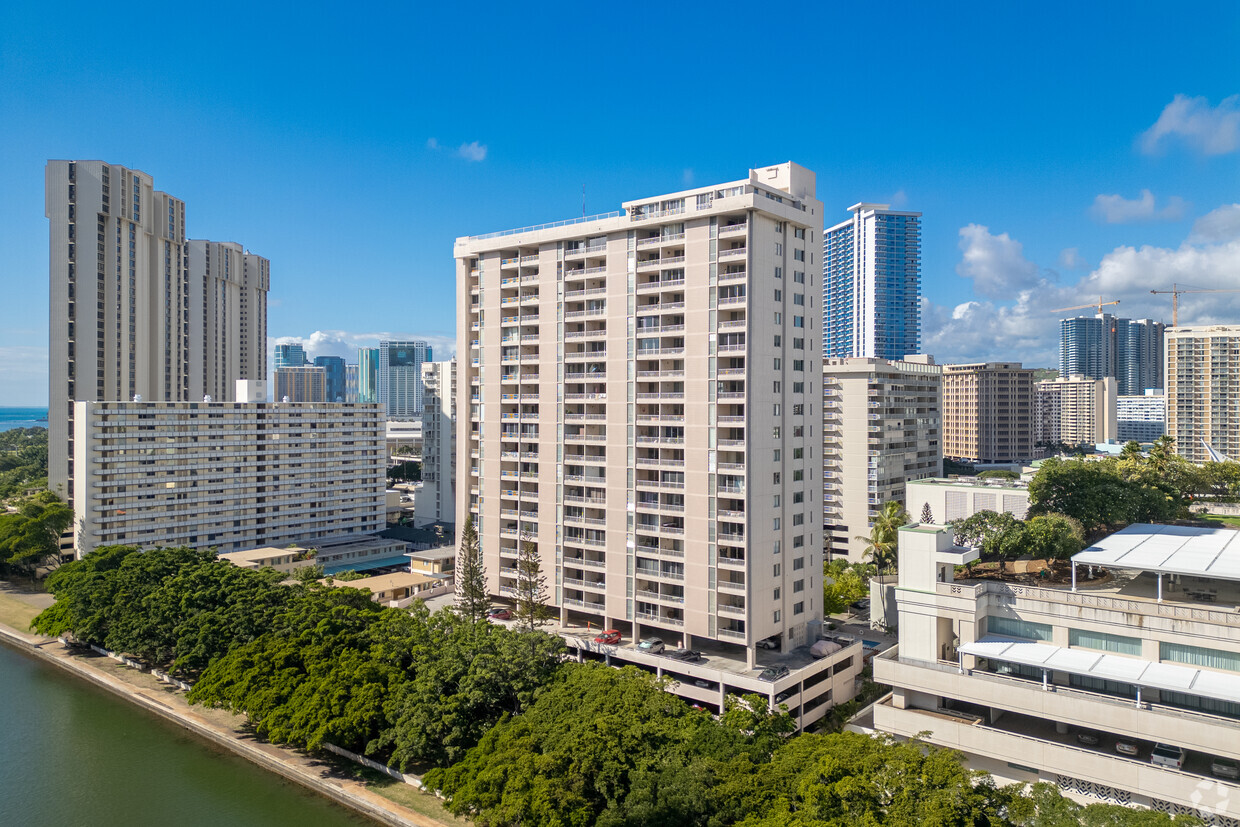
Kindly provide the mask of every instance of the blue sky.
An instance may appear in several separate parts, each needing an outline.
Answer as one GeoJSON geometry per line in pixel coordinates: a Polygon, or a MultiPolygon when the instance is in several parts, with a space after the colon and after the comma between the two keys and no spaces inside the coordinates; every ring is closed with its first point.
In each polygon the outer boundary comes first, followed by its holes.
{"type": "MultiPolygon", "coordinates": [[[[372,4],[347,10],[338,4],[60,4],[52,16],[45,5],[17,0],[0,9],[0,239],[6,300],[0,307],[0,405],[46,404],[47,225],[43,213],[43,165],[48,158],[100,159],[144,170],[164,190],[186,201],[189,236],[240,242],[272,261],[269,332],[306,341],[313,353],[346,354],[384,334],[422,336],[443,347],[454,338],[453,238],[580,215],[583,185],[589,213],[612,211],[624,200],[744,177],[751,166],[794,160],[814,170],[830,223],[858,200],[885,201],[923,212],[924,348],[942,359],[1020,359],[1039,366],[1054,363],[1058,325],[1049,308],[1080,303],[1091,293],[1122,299],[1121,314],[1169,319],[1169,298],[1147,294],[1176,280],[1204,288],[1240,285],[1240,5],[1201,3],[1172,8],[1163,3],[607,4],[372,4]]],[[[1181,322],[1240,322],[1239,293],[1183,298],[1181,322]]]]}

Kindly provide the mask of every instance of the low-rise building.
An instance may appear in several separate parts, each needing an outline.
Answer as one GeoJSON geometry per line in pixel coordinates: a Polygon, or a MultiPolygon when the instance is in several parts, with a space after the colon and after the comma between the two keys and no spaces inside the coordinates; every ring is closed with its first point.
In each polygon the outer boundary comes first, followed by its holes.
{"type": "Polygon", "coordinates": [[[1046,781],[1073,798],[1195,814],[1218,826],[1240,824],[1240,781],[1236,777],[1240,741],[1240,612],[1240,531],[1134,524],[1074,556],[1070,581],[956,581],[956,569],[977,553],[953,546],[950,529],[942,526],[912,526],[900,530],[898,587],[899,646],[874,658],[874,680],[893,687],[893,693],[873,707],[873,728],[900,737],[919,736],[928,742],[961,751],[970,767],[990,772],[998,783],[1046,781]]]}
{"type": "Polygon", "coordinates": [[[405,571],[385,574],[345,581],[326,578],[320,581],[327,585],[360,589],[371,591],[371,600],[393,608],[406,608],[416,599],[422,599],[444,593],[442,580],[423,574],[405,571]]]}
{"type": "Polygon", "coordinates": [[[402,540],[378,536],[347,535],[317,539],[314,544],[316,562],[323,567],[325,574],[332,574],[347,570],[362,571],[372,569],[406,565],[409,544],[402,540]]]}
{"type": "Polygon", "coordinates": [[[77,555],[108,545],[212,547],[224,552],[310,541],[320,537],[373,532],[384,528],[385,459],[383,453],[383,413],[379,405],[171,402],[76,402],[75,467],[82,470],[74,491],[77,555]]]}
{"type": "Polygon", "coordinates": [[[228,561],[241,568],[253,569],[270,568],[286,573],[292,573],[299,569],[314,566],[316,562],[309,550],[296,546],[282,548],[274,547],[265,547],[218,554],[219,559],[228,561]]]}
{"type": "Polygon", "coordinates": [[[946,478],[914,480],[907,483],[904,496],[905,506],[913,520],[919,519],[925,507],[929,506],[932,520],[941,523],[964,519],[982,510],[1011,514],[1018,519],[1025,519],[1029,504],[1028,482],[1022,480],[980,479],[974,477],[946,478]]]}

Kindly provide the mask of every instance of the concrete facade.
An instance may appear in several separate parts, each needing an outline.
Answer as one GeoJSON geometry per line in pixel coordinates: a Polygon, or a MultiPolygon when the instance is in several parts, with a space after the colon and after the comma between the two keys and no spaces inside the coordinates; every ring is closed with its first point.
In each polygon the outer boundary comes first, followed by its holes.
{"type": "Polygon", "coordinates": [[[436,522],[456,523],[456,431],[457,363],[454,359],[449,361],[425,363],[422,367],[422,380],[424,391],[424,403],[422,419],[422,485],[415,498],[415,527],[436,522]]]}
{"type": "Polygon", "coordinates": [[[1116,382],[1115,378],[1092,379],[1077,375],[1036,382],[1034,388],[1034,447],[1057,443],[1071,446],[1109,442],[1117,439],[1117,427],[1116,382]]]}
{"type": "Polygon", "coordinates": [[[376,391],[377,401],[384,404],[388,420],[411,421],[421,419],[423,404],[422,365],[432,360],[432,348],[424,341],[382,341],[379,346],[376,373],[376,391]]]}
{"type": "Polygon", "coordinates": [[[1193,462],[1205,462],[1212,458],[1203,443],[1231,459],[1240,459],[1240,325],[1216,325],[1169,328],[1166,333],[1166,433],[1173,438],[1176,452],[1193,462]]]}
{"type": "Polygon", "coordinates": [[[384,526],[385,469],[382,412],[377,405],[309,405],[266,403],[78,402],[75,464],[90,472],[75,492],[74,509],[77,520],[77,554],[81,556],[102,545],[182,545],[231,551],[309,541],[323,536],[380,531],[384,526]]]}
{"type": "Polygon", "coordinates": [[[280,367],[275,370],[274,400],[295,403],[320,403],[327,402],[326,381],[326,372],[323,367],[306,365],[298,367],[280,367]]]}
{"type": "Polygon", "coordinates": [[[200,400],[209,395],[213,401],[234,401],[235,380],[266,380],[266,299],[270,284],[270,265],[267,259],[248,252],[239,243],[192,240],[187,241],[189,280],[189,318],[190,400],[200,400]]]}
{"type": "Polygon", "coordinates": [[[1135,441],[1142,443],[1152,442],[1166,433],[1167,401],[1163,391],[1151,389],[1139,396],[1117,396],[1117,438],[1120,443],[1135,441]]]}
{"type": "Polygon", "coordinates": [[[824,526],[832,556],[843,555],[859,562],[867,544],[856,538],[868,534],[874,518],[889,499],[904,502],[907,481],[942,475],[941,417],[942,369],[926,356],[919,361],[852,358],[823,360],[824,526]]]}
{"type": "Polygon", "coordinates": [[[536,544],[562,623],[571,620],[725,643],[753,659],[757,641],[778,635],[787,647],[812,642],[821,620],[820,567],[821,379],[818,238],[823,216],[812,172],[790,163],[753,170],[740,181],[628,202],[619,213],[457,240],[458,320],[458,521],[474,513],[492,592],[501,596],[515,591],[517,546],[523,537],[536,544]]]}
{"type": "Polygon", "coordinates": [[[1024,368],[1018,363],[990,363],[944,365],[943,386],[943,457],[972,463],[1000,463],[1025,461],[1033,457],[1033,370],[1024,368]]]}
{"type": "Polygon", "coordinates": [[[962,477],[953,479],[935,478],[910,481],[905,488],[904,502],[912,518],[919,519],[925,506],[930,505],[932,518],[940,524],[966,518],[982,510],[1009,513],[1019,519],[1025,519],[1029,503],[1028,484],[1022,481],[986,480],[962,477]]]}

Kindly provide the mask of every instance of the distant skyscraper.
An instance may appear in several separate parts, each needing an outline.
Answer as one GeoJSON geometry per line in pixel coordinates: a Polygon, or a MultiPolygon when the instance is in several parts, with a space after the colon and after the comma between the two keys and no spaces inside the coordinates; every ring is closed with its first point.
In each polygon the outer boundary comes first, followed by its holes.
{"type": "Polygon", "coordinates": [[[209,395],[215,402],[234,401],[235,382],[239,379],[266,380],[266,297],[269,287],[269,261],[248,252],[238,243],[189,240],[187,244],[190,282],[189,315],[190,401],[198,401],[209,395]]]}
{"type": "Polygon", "coordinates": [[[379,348],[360,348],[359,352],[358,375],[358,401],[362,403],[371,403],[378,402],[377,381],[379,358],[379,348]]]}
{"type": "Polygon", "coordinates": [[[346,402],[346,364],[343,358],[336,356],[319,356],[314,359],[314,366],[323,367],[325,371],[326,401],[333,402],[346,402]]]}
{"type": "Polygon", "coordinates": [[[431,347],[424,341],[386,341],[380,343],[377,373],[377,401],[385,405],[387,418],[391,420],[413,420],[421,418],[423,406],[422,364],[433,360],[431,347]]]}
{"type": "Polygon", "coordinates": [[[829,358],[867,357],[897,360],[920,351],[920,212],[891,211],[889,205],[858,203],[849,208],[854,217],[825,231],[823,242],[823,356],[829,358]]]}
{"type": "Polygon", "coordinates": [[[185,207],[182,201],[154,189],[151,175],[100,161],[51,160],[45,168],[45,213],[50,225],[49,425],[48,486],[71,501],[74,481],[75,401],[128,400],[138,395],[147,400],[187,401],[190,389],[189,278],[185,263],[185,207]]]}
{"type": "Polygon", "coordinates": [[[358,393],[359,366],[356,364],[346,364],[345,369],[345,402],[350,403],[358,403],[358,393]]]}
{"type": "Polygon", "coordinates": [[[299,367],[309,364],[302,344],[276,344],[274,355],[274,369],[285,367],[299,367]]]}
{"type": "Polygon", "coordinates": [[[422,419],[422,487],[415,497],[415,525],[419,526],[439,521],[455,524],[456,501],[455,448],[457,363],[454,359],[449,361],[424,363],[422,371],[424,394],[424,409],[422,419]]]}
{"type": "Polygon", "coordinates": [[[1118,395],[1140,395],[1148,388],[1162,388],[1164,383],[1162,372],[1164,324],[1147,319],[1139,320],[1122,319],[1106,313],[1061,320],[1060,377],[1079,375],[1090,379],[1117,378],[1118,395]]]}
{"type": "Polygon", "coordinates": [[[304,366],[276,368],[275,379],[274,401],[279,402],[285,400],[298,403],[328,402],[326,395],[326,371],[322,366],[304,366]]]}

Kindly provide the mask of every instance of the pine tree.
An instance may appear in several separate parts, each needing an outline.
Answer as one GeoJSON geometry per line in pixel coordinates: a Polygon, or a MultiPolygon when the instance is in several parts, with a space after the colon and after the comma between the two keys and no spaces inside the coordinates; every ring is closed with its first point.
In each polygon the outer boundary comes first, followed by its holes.
{"type": "Polygon", "coordinates": [[[540,557],[536,545],[528,535],[523,534],[518,552],[517,569],[517,597],[513,615],[519,626],[531,632],[551,617],[551,613],[546,604],[548,599],[546,579],[542,573],[540,557]]]}
{"type": "Polygon", "coordinates": [[[486,618],[490,603],[486,585],[486,574],[479,542],[471,513],[467,519],[462,530],[456,570],[456,608],[460,615],[474,622],[479,622],[486,618]]]}
{"type": "Polygon", "coordinates": [[[931,508],[928,502],[926,502],[923,507],[921,514],[920,521],[923,524],[934,524],[934,520],[931,508]]]}

